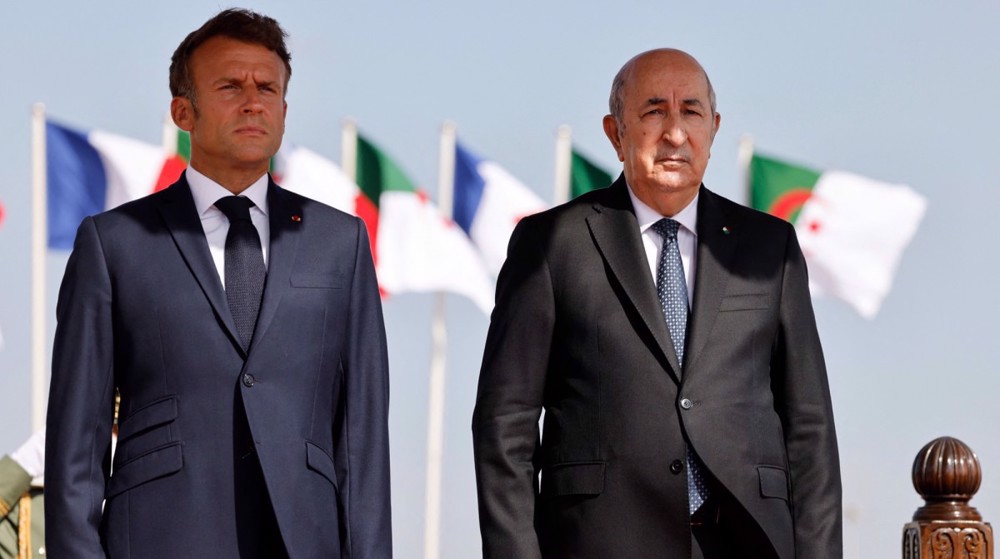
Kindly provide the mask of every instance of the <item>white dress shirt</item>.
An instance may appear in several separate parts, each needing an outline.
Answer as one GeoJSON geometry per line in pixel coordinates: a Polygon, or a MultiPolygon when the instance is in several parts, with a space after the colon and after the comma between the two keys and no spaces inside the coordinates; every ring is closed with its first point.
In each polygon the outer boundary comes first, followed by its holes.
{"type": "Polygon", "coordinates": [[[664,217],[670,217],[679,223],[678,234],[678,246],[682,262],[687,290],[689,309],[693,304],[696,257],[697,235],[696,230],[698,193],[689,204],[674,216],[663,216],[637,198],[629,185],[628,190],[639,226],[642,240],[655,286],[656,281],[658,264],[663,243],[663,239],[656,231],[652,229],[652,225],[664,217]]]}
{"type": "MultiPolygon", "coordinates": [[[[226,196],[232,196],[231,192],[190,166],[184,171],[193,196],[196,209],[215,265],[223,285],[225,287],[225,243],[229,228],[229,219],[214,205],[216,201],[226,196]]],[[[255,204],[250,209],[251,220],[260,235],[265,269],[268,263],[269,241],[269,228],[267,199],[268,176],[266,173],[239,195],[249,198],[255,204]]]]}

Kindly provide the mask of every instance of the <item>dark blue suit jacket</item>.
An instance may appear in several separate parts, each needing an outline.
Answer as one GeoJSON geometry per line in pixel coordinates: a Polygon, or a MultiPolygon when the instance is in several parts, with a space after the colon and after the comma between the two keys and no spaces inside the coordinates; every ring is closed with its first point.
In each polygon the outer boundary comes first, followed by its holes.
{"type": "Polygon", "coordinates": [[[249,356],[244,353],[185,178],[170,188],[83,221],[60,290],[49,403],[46,461],[46,524],[52,527],[48,543],[51,556],[81,558],[235,557],[239,543],[234,518],[239,499],[234,490],[234,429],[242,402],[283,539],[291,557],[387,558],[391,556],[388,432],[388,367],[379,293],[366,230],[363,221],[269,183],[270,254],[264,296],[249,356]],[[112,473],[109,467],[114,389],[121,391],[120,430],[112,473]]]}

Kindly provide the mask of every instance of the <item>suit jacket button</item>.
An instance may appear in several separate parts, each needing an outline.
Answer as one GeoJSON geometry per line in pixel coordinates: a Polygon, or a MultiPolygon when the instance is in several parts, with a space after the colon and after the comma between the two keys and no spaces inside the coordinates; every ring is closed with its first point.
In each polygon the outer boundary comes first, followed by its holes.
{"type": "Polygon", "coordinates": [[[680,474],[683,470],[683,462],[680,460],[674,460],[670,465],[670,469],[671,473],[675,474],[680,474]]]}
{"type": "Polygon", "coordinates": [[[247,388],[252,387],[255,383],[255,378],[250,374],[248,373],[243,375],[242,382],[247,388]]]}
{"type": "Polygon", "coordinates": [[[680,401],[680,405],[683,409],[688,410],[689,410],[694,406],[693,402],[689,399],[685,398],[680,401]]]}

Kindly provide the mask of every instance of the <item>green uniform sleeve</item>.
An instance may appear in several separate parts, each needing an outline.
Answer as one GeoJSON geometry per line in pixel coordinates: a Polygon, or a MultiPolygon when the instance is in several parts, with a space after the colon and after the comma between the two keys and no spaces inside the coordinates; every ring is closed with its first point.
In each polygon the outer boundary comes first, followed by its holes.
{"type": "Polygon", "coordinates": [[[15,505],[20,497],[29,490],[32,477],[18,464],[6,454],[0,461],[0,516],[6,516],[15,505]]]}

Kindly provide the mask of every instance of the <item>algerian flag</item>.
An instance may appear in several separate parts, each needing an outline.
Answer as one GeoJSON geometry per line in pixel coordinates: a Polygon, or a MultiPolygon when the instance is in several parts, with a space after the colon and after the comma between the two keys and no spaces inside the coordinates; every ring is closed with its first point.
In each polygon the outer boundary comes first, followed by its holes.
{"type": "Polygon", "coordinates": [[[468,296],[486,315],[492,311],[494,297],[492,285],[486,268],[466,234],[453,222],[445,220],[439,211],[423,192],[419,191],[396,164],[383,152],[359,134],[356,141],[357,166],[356,182],[368,203],[378,210],[366,216],[359,206],[359,215],[366,221],[373,244],[380,286],[387,293],[449,291],[468,296]]]}
{"type": "Polygon", "coordinates": [[[914,236],[926,209],[926,199],[906,185],[891,184],[840,171],[820,172],[755,154],[750,159],[750,205],[793,223],[809,269],[811,294],[830,295],[844,300],[865,318],[873,319],[889,291],[903,252],[914,236]]]}
{"type": "Polygon", "coordinates": [[[172,120],[166,119],[163,125],[163,147],[168,156],[164,169],[154,190],[159,191],[168,187],[179,179],[186,168],[190,159],[191,147],[190,136],[188,132],[178,129],[172,120]]]}
{"type": "Polygon", "coordinates": [[[574,148],[571,153],[571,175],[570,198],[575,198],[589,191],[607,187],[611,184],[613,179],[612,175],[592,162],[576,150],[574,148]]]}
{"type": "Polygon", "coordinates": [[[304,147],[283,145],[272,159],[271,174],[275,181],[283,188],[353,215],[358,215],[358,201],[360,190],[335,163],[304,147]]]}

